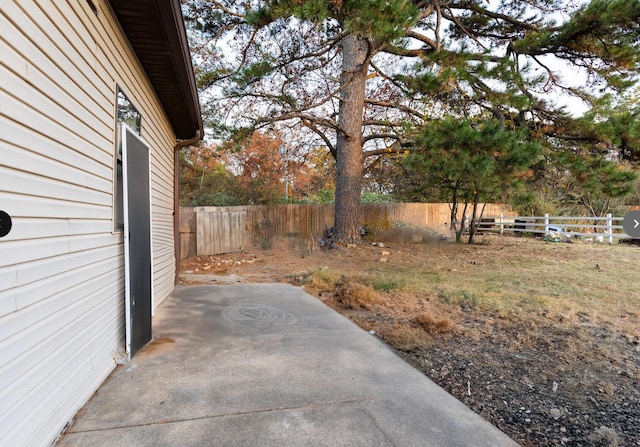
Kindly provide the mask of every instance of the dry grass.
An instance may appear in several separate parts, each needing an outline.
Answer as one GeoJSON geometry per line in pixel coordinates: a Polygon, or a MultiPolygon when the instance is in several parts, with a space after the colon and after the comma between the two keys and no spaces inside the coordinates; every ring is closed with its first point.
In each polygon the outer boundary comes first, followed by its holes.
{"type": "Polygon", "coordinates": [[[408,322],[397,322],[388,327],[379,328],[379,335],[390,345],[397,349],[405,351],[411,351],[422,347],[429,343],[431,337],[422,329],[408,322]]]}
{"type": "Polygon", "coordinates": [[[640,324],[640,281],[634,281],[640,261],[640,249],[636,247],[603,244],[573,243],[547,243],[537,239],[487,237],[484,244],[470,246],[451,244],[432,246],[414,246],[409,254],[403,254],[402,259],[391,259],[384,269],[376,265],[364,275],[355,277],[370,282],[384,274],[387,282],[401,284],[404,295],[412,295],[416,298],[435,295],[440,303],[483,314],[520,315],[525,319],[532,315],[559,320],[598,324],[607,323],[622,331],[638,335],[640,324]]]}
{"type": "Polygon", "coordinates": [[[341,276],[338,271],[324,267],[321,267],[313,270],[307,278],[307,282],[305,284],[305,288],[312,291],[314,290],[319,292],[334,288],[335,284],[340,280],[341,276]]]}
{"type": "Polygon", "coordinates": [[[348,309],[372,309],[373,307],[382,305],[386,303],[386,299],[381,294],[371,287],[349,278],[343,276],[335,283],[334,294],[334,299],[348,309]]]}
{"type": "Polygon", "coordinates": [[[428,313],[424,312],[415,317],[414,322],[421,328],[426,332],[431,335],[440,334],[451,332],[454,328],[454,323],[448,318],[438,319],[440,318],[435,318],[428,313]]]}
{"type": "MultiPolygon", "coordinates": [[[[522,322],[539,325],[549,322],[595,326],[606,324],[616,331],[634,337],[640,336],[640,281],[634,281],[640,261],[639,247],[589,243],[548,243],[539,239],[487,236],[479,244],[471,245],[447,243],[396,245],[386,244],[384,250],[391,252],[387,263],[379,262],[380,250],[370,246],[314,254],[298,261],[313,266],[303,282],[307,291],[348,310],[366,310],[377,309],[397,321],[408,322],[386,331],[403,346],[408,346],[411,336],[421,340],[424,333],[431,336],[448,333],[462,324],[466,329],[460,332],[472,338],[487,330],[487,324],[481,329],[469,328],[462,320],[472,318],[480,320],[495,318],[515,323],[522,322]]],[[[515,343],[526,345],[528,340],[514,340],[515,343]]]]}
{"type": "Polygon", "coordinates": [[[401,349],[422,343],[434,336],[441,336],[453,331],[470,338],[479,337],[492,327],[486,321],[496,318],[514,325],[524,324],[527,328],[519,339],[512,340],[514,344],[525,346],[536,341],[526,339],[537,332],[537,328],[548,323],[594,327],[604,324],[617,332],[636,338],[640,335],[640,282],[633,280],[640,265],[640,251],[638,247],[576,242],[572,244],[543,242],[539,239],[502,237],[486,237],[481,244],[421,244],[386,246],[391,253],[388,262],[380,264],[378,252],[370,248],[359,248],[343,258],[340,254],[334,254],[335,259],[319,253],[328,266],[312,271],[304,287],[311,293],[330,297],[342,310],[376,310],[394,319],[396,326],[384,327],[377,323],[370,326],[391,344],[401,349]],[[478,320],[477,327],[468,324],[469,317],[478,320]]]}
{"type": "Polygon", "coordinates": [[[640,337],[640,281],[635,280],[640,263],[640,247],[634,246],[576,242],[571,244],[545,242],[538,238],[484,236],[478,244],[470,245],[447,242],[406,244],[386,243],[383,249],[364,242],[361,246],[306,254],[295,246],[285,249],[260,251],[250,256],[252,263],[236,264],[243,259],[223,255],[214,259],[194,258],[192,263],[183,263],[183,270],[193,270],[199,273],[220,272],[223,267],[233,273],[247,273],[251,276],[304,284],[306,290],[315,295],[326,297],[335,295],[343,308],[367,309],[386,304],[385,311],[401,319],[411,319],[423,312],[429,312],[437,319],[448,318],[459,324],[457,311],[477,316],[527,320],[538,318],[545,320],[595,326],[607,323],[613,330],[640,337]],[[383,251],[390,253],[387,262],[380,262],[383,251]],[[290,272],[306,272],[302,276],[290,272]]]}

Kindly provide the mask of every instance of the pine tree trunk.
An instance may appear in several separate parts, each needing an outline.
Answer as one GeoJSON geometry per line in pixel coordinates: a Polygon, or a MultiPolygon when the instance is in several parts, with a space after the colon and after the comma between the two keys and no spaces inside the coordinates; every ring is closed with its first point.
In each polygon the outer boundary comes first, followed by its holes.
{"type": "Polygon", "coordinates": [[[476,187],[476,191],[474,194],[474,198],[472,215],[470,228],[469,231],[469,237],[468,244],[472,244],[475,234],[477,227],[477,223],[478,219],[476,217],[477,213],[477,209],[479,201],[479,193],[476,187]]]}
{"type": "Polygon", "coordinates": [[[340,101],[338,123],[341,130],[338,132],[336,150],[336,184],[335,217],[334,225],[338,239],[344,242],[354,242],[360,239],[360,215],[361,185],[363,169],[362,150],[362,130],[368,51],[368,45],[366,40],[356,35],[351,34],[343,39],[342,50],[343,57],[341,77],[340,81],[343,88],[340,101]]]}

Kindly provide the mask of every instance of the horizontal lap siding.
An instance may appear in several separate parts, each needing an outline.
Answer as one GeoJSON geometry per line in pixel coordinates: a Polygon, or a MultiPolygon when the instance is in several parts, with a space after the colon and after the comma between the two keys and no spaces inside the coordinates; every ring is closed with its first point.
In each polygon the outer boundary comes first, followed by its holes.
{"type": "Polygon", "coordinates": [[[120,86],[142,115],[141,137],[151,148],[151,175],[154,293],[155,306],[159,304],[172,292],[174,277],[173,210],[173,145],[176,139],[156,96],[104,1],[95,1],[100,13],[95,17],[85,1],[15,0],[0,4],[0,208],[13,216],[14,227],[7,237],[0,239],[0,375],[0,446],[48,445],[115,366],[114,355],[119,355],[124,343],[124,254],[122,233],[113,232],[113,172],[115,91],[120,86]]]}

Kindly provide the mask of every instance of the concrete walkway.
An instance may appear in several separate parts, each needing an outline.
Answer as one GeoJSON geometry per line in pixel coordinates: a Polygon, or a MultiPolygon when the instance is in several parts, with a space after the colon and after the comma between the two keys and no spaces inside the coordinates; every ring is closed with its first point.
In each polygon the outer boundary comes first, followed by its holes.
{"type": "Polygon", "coordinates": [[[280,284],[239,284],[228,286],[200,286],[178,287],[158,311],[154,321],[154,340],[129,363],[118,368],[80,412],[58,446],[332,446],[516,446],[514,442],[402,360],[377,339],[298,288],[280,284]]]}

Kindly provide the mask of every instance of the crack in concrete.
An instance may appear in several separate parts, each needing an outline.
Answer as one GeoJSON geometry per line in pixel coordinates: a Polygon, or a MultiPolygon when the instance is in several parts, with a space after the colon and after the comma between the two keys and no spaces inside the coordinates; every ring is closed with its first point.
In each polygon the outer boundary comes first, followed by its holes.
{"type": "MultiPolygon", "coordinates": [[[[178,423],[221,418],[233,416],[239,416],[275,412],[279,412],[314,408],[326,406],[345,404],[352,404],[364,402],[371,402],[378,401],[379,397],[371,397],[373,398],[341,400],[315,403],[300,406],[284,407],[269,408],[254,410],[226,413],[198,416],[198,417],[169,420],[156,421],[138,424],[114,426],[110,427],[79,430],[73,430],[73,426],[64,434],[67,435],[87,433],[134,428],[146,427],[178,423]]],[[[374,420],[374,425],[379,428],[375,422],[374,420]]]]}

